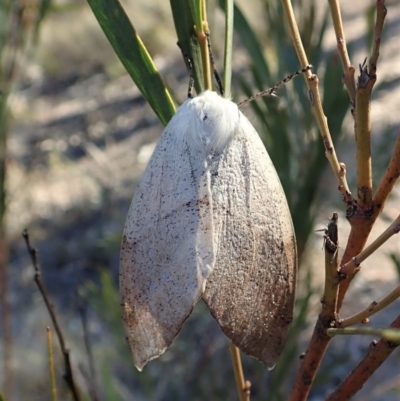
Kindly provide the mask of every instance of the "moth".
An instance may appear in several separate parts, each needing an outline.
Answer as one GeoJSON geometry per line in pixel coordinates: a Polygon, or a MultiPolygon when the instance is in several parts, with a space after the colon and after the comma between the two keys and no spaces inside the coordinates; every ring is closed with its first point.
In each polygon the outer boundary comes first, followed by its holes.
{"type": "Polygon", "coordinates": [[[206,91],[194,98],[185,100],[164,130],[133,197],[123,233],[120,264],[120,286],[124,326],[136,366],[140,371],[147,362],[161,355],[175,338],[197,302],[202,298],[226,335],[241,351],[259,360],[268,368],[273,368],[283,348],[293,315],[297,264],[296,241],[288,205],[278,175],[258,134],[236,104],[212,91],[206,91]]]}

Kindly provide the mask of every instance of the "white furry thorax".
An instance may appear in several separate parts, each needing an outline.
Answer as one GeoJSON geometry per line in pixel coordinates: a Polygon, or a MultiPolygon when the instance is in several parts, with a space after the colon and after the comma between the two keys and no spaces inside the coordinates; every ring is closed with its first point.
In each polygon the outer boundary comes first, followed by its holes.
{"type": "Polygon", "coordinates": [[[183,138],[193,146],[204,149],[206,154],[213,153],[220,153],[230,142],[233,138],[239,122],[240,113],[237,105],[230,100],[220,96],[215,92],[208,90],[194,98],[186,100],[179,108],[175,116],[181,121],[187,124],[188,129],[177,131],[185,133],[186,138],[183,138]]]}

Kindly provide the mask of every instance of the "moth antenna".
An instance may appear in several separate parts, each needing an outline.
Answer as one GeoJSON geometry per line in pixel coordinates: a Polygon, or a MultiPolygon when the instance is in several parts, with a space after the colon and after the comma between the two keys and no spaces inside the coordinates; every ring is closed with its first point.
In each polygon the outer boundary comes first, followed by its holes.
{"type": "Polygon", "coordinates": [[[300,75],[305,72],[312,69],[312,65],[308,65],[287,76],[281,81],[274,86],[256,94],[245,100],[239,103],[238,102],[238,107],[241,107],[246,105],[252,101],[256,100],[265,96],[274,96],[276,91],[280,89],[283,85],[290,81],[297,76],[300,75]]]}
{"type": "Polygon", "coordinates": [[[193,65],[192,60],[190,57],[184,50],[179,41],[177,44],[180,49],[187,69],[189,73],[189,80],[187,97],[189,98],[193,98],[194,79],[193,74],[193,65]]]}
{"type": "Polygon", "coordinates": [[[213,74],[216,80],[218,88],[219,93],[223,96],[224,95],[224,91],[222,83],[219,75],[216,68],[212,52],[212,49],[210,36],[210,32],[208,30],[204,32],[207,38],[207,43],[208,49],[211,65],[213,69],[213,74]]]}

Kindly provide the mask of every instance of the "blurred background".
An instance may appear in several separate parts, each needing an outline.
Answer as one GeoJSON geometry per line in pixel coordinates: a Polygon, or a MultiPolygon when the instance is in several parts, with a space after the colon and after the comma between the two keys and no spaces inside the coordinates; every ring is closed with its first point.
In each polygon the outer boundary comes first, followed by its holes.
{"type": "MultiPolygon", "coordinates": [[[[5,0],[0,8],[1,24],[1,173],[1,299],[2,337],[0,377],[6,400],[51,400],[47,360],[46,327],[52,323],[33,280],[34,272],[21,232],[27,227],[33,245],[38,249],[43,278],[60,319],[71,355],[76,379],[84,400],[236,400],[236,388],[226,339],[201,301],[172,345],[161,358],[150,363],[141,374],[134,369],[121,324],[118,288],[118,264],[121,235],[132,195],[163,127],[113,52],[87,3],[82,0],[25,1],[5,0]],[[84,339],[85,330],[91,345],[92,367],[84,339]]],[[[245,377],[252,382],[252,400],[284,400],[291,388],[300,356],[305,349],[319,309],[323,280],[323,234],[314,230],[323,229],[334,211],[338,211],[342,250],[350,228],[344,217],[344,208],[310,113],[304,82],[301,77],[281,91],[278,98],[264,100],[244,110],[264,140],[282,180],[292,211],[301,255],[295,323],[285,351],[275,371],[267,372],[256,360],[243,356],[245,377]]],[[[275,84],[299,66],[287,35],[278,2],[240,0],[236,2],[241,12],[235,22],[233,92],[235,102],[275,84]]],[[[323,84],[324,105],[340,161],[346,162],[350,187],[354,190],[354,142],[348,97],[341,83],[341,67],[331,23],[325,3],[310,0],[296,1],[295,6],[310,61],[323,84]]],[[[400,32],[400,9],[397,1],[389,1],[372,107],[373,159],[375,187],[387,165],[400,125],[400,55],[398,44],[400,32]]],[[[158,0],[133,0],[121,2],[177,102],[182,103],[187,93],[188,75],[178,47],[169,2],[158,0]]],[[[342,313],[346,317],[385,295],[400,279],[400,242],[395,237],[366,262],[348,294],[342,313]]],[[[328,350],[310,398],[319,401],[338,385],[366,353],[371,337],[335,338],[328,350]]],[[[344,27],[353,65],[358,66],[370,53],[374,15],[374,1],[360,3],[343,1],[344,27]]],[[[400,392],[399,353],[395,352],[358,395],[359,400],[397,400],[400,392]]],[[[217,68],[222,71],[224,14],[217,1],[209,1],[209,20],[217,68]]],[[[399,185],[369,238],[376,238],[399,213],[399,185]]],[[[54,345],[59,400],[70,399],[61,376],[64,368],[55,336],[54,345]]],[[[398,315],[399,301],[371,319],[373,326],[387,326],[398,315]]]]}

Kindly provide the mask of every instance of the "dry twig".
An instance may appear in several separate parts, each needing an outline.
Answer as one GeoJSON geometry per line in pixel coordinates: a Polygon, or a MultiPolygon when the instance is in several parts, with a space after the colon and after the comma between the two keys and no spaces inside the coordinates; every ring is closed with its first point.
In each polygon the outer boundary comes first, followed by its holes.
{"type": "Polygon", "coordinates": [[[37,249],[32,248],[27,230],[25,229],[22,235],[26,243],[27,249],[30,256],[35,271],[34,280],[42,296],[45,303],[57,335],[60,347],[63,355],[65,370],[63,377],[67,384],[72,394],[74,401],[80,401],[79,393],[74,381],[72,367],[71,365],[69,349],[66,348],[64,337],[56,315],[54,307],[51,302],[44,284],[41,277],[37,256],[37,249]]]}

